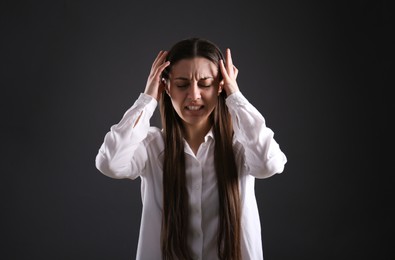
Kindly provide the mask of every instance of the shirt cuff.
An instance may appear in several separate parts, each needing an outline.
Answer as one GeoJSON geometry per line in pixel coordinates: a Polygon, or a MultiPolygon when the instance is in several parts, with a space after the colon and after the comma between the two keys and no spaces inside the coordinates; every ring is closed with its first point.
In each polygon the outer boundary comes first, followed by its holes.
{"type": "Polygon", "coordinates": [[[226,104],[230,106],[240,106],[245,105],[249,103],[248,101],[240,91],[237,91],[233,93],[226,98],[226,104]]]}
{"type": "Polygon", "coordinates": [[[140,93],[140,94],[137,100],[136,99],[136,103],[137,105],[141,105],[144,107],[146,106],[148,110],[152,112],[156,109],[158,102],[155,98],[149,95],[144,93],[140,93]]]}

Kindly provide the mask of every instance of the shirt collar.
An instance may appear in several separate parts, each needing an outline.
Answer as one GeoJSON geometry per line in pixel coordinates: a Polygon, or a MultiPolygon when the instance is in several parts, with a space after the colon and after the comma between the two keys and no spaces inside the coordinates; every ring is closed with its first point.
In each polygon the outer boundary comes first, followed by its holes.
{"type": "MultiPolygon", "coordinates": [[[[194,157],[196,157],[196,156],[191,149],[189,145],[185,139],[183,139],[184,145],[184,151],[188,154],[189,154],[194,157]]],[[[214,140],[213,127],[211,127],[211,128],[207,134],[205,135],[204,140],[205,143],[211,139],[212,140],[214,140]]]]}
{"type": "Polygon", "coordinates": [[[214,139],[213,128],[212,126],[209,131],[205,136],[204,139],[206,143],[209,139],[209,138],[214,139]]]}

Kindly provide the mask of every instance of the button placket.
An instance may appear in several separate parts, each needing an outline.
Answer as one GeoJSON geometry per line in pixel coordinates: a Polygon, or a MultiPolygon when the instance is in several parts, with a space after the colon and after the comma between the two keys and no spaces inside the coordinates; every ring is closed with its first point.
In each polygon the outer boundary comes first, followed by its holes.
{"type": "Polygon", "coordinates": [[[190,210],[190,232],[189,236],[191,240],[191,248],[198,258],[196,258],[200,260],[203,249],[202,210],[201,207],[202,198],[202,187],[201,189],[202,181],[202,166],[196,157],[188,157],[190,166],[187,171],[188,183],[190,210]]]}

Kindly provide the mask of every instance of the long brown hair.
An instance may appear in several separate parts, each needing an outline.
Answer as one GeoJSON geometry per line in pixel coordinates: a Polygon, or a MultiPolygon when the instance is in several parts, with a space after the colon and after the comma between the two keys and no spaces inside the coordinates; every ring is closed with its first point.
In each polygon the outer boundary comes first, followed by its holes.
{"type": "MultiPolygon", "coordinates": [[[[189,220],[188,203],[188,194],[186,186],[185,161],[183,138],[184,130],[182,120],[173,108],[170,97],[163,91],[160,101],[160,108],[165,146],[163,169],[163,208],[161,238],[161,246],[163,259],[192,259],[187,242],[187,236],[189,220]]],[[[232,146],[233,130],[230,114],[225,103],[226,93],[222,91],[218,99],[217,105],[210,116],[215,140],[214,159],[218,186],[219,202],[219,225],[217,245],[218,256],[220,259],[235,260],[241,260],[240,235],[240,218],[241,214],[238,175],[232,146]]],[[[176,43],[168,52],[166,60],[170,60],[170,64],[162,73],[162,77],[168,80],[172,65],[182,59],[197,57],[207,58],[218,66],[220,81],[222,77],[219,67],[219,59],[225,60],[217,45],[208,40],[200,38],[187,38],[176,43]]]]}

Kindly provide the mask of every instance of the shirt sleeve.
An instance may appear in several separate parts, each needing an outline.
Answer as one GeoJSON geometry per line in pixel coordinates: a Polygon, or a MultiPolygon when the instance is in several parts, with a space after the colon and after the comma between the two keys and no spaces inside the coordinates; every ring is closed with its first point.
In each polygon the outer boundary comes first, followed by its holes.
{"type": "Polygon", "coordinates": [[[109,177],[118,179],[125,178],[136,179],[143,171],[148,157],[146,149],[142,143],[147,136],[150,126],[150,120],[156,108],[157,104],[156,99],[146,94],[141,93],[133,105],[124,114],[119,123],[111,126],[110,131],[105,134],[104,141],[99,150],[95,160],[96,168],[105,175],[109,177]]]}
{"type": "Polygon", "coordinates": [[[257,178],[266,178],[278,173],[282,173],[287,160],[279,145],[273,137],[274,135],[273,131],[266,126],[265,119],[261,114],[243,95],[240,91],[239,91],[227,96],[226,103],[231,115],[234,132],[234,141],[240,143],[243,150],[244,156],[243,161],[245,165],[247,173],[252,175],[257,178]]]}

